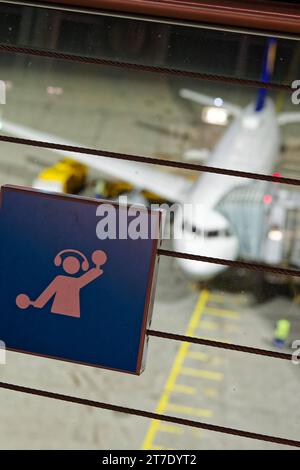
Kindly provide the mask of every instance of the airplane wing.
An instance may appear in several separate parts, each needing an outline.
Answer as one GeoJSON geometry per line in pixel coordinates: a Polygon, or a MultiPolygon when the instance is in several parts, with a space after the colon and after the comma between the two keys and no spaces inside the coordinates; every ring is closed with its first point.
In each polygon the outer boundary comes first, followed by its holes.
{"type": "Polygon", "coordinates": [[[234,104],[225,101],[221,98],[214,98],[207,95],[203,94],[187,89],[181,89],[179,93],[181,97],[197,103],[203,106],[213,106],[223,108],[227,110],[231,114],[235,116],[240,115],[241,111],[240,107],[234,104]]]}
{"type": "Polygon", "coordinates": [[[300,112],[283,112],[278,114],[278,124],[281,125],[285,125],[287,124],[300,122],[300,112]]]}
{"type": "MultiPolygon", "coordinates": [[[[159,170],[151,165],[105,157],[66,151],[55,149],[48,149],[59,155],[71,158],[90,167],[97,171],[104,177],[110,179],[118,179],[129,182],[138,189],[144,189],[153,192],[170,201],[179,202],[184,202],[187,194],[192,185],[191,181],[179,175],[171,174],[170,172],[159,170]]],[[[2,120],[0,128],[3,132],[17,137],[50,142],[67,145],[80,147],[81,145],[75,142],[66,141],[65,139],[17,124],[4,120],[2,120]]]]}

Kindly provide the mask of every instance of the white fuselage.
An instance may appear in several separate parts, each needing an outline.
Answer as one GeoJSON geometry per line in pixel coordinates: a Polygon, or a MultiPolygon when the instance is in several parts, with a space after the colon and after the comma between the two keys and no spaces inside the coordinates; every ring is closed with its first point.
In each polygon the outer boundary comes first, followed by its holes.
{"type": "MultiPolygon", "coordinates": [[[[279,147],[280,143],[277,119],[272,100],[268,98],[262,111],[256,113],[253,103],[246,107],[232,123],[208,159],[207,166],[264,174],[271,174],[279,155],[279,147]]],[[[204,173],[199,178],[188,195],[187,202],[198,207],[196,220],[189,220],[184,211],[175,217],[175,226],[186,223],[188,227],[193,227],[193,231],[202,234],[198,237],[175,239],[174,244],[177,251],[205,256],[229,259],[234,259],[238,256],[239,246],[237,238],[230,230],[229,222],[216,210],[216,206],[229,191],[238,186],[247,185],[251,180],[239,177],[219,175],[212,173],[204,173]]],[[[209,263],[180,259],[179,262],[184,271],[191,277],[198,279],[208,279],[224,269],[224,266],[209,263]]]]}
{"type": "MultiPolygon", "coordinates": [[[[55,147],[52,151],[85,164],[105,175],[124,179],[139,188],[146,188],[183,205],[183,210],[175,213],[174,228],[178,234],[176,227],[185,227],[184,235],[174,239],[175,251],[217,258],[236,259],[239,252],[239,245],[237,237],[232,233],[229,222],[216,208],[218,203],[235,187],[249,184],[250,179],[232,176],[227,176],[206,172],[192,185],[184,178],[164,172],[158,172],[148,166],[147,171],[142,163],[135,163],[103,157],[98,159],[93,155],[66,151],[55,147]],[[189,207],[186,211],[184,202],[189,207]]],[[[278,123],[272,100],[267,99],[262,110],[256,113],[253,103],[241,111],[236,107],[232,108],[235,113],[239,113],[211,154],[207,162],[208,166],[255,173],[271,174],[279,154],[279,132],[278,123]]],[[[16,124],[4,121],[0,125],[4,132],[24,138],[53,142],[60,144],[79,145],[72,142],[65,142],[64,139],[16,124]]],[[[179,259],[180,266],[188,276],[199,280],[211,278],[226,267],[210,263],[179,259]]]]}

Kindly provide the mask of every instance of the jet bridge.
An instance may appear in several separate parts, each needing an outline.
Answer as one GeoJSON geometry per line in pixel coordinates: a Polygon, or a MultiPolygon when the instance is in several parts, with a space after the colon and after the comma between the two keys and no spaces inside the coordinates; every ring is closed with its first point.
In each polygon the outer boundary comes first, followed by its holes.
{"type": "Polygon", "coordinates": [[[239,240],[240,246],[240,256],[247,260],[289,266],[300,267],[300,190],[287,189],[278,184],[259,181],[233,190],[218,204],[218,209],[230,222],[233,229],[239,240]]]}

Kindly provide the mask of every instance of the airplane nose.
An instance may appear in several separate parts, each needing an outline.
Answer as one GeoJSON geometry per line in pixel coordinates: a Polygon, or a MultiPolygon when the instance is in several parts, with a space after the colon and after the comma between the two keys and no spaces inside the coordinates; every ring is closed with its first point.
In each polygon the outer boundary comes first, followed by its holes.
{"type": "MultiPolygon", "coordinates": [[[[234,236],[230,236],[225,239],[209,240],[205,240],[200,247],[195,246],[193,243],[187,246],[184,242],[182,245],[178,239],[175,247],[176,251],[203,256],[233,260],[237,259],[238,251],[238,239],[234,236]]],[[[199,280],[209,280],[226,269],[227,269],[227,265],[222,265],[211,263],[178,258],[177,261],[180,267],[190,279],[199,280]]]]}
{"type": "Polygon", "coordinates": [[[201,280],[205,281],[210,279],[214,277],[218,274],[226,269],[226,266],[203,262],[191,260],[182,259],[178,259],[178,263],[180,267],[190,279],[197,280],[201,280]]]}

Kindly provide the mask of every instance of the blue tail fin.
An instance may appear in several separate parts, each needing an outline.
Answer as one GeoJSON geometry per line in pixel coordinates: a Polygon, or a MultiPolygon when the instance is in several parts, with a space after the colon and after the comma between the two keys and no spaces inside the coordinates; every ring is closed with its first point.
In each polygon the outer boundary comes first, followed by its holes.
{"type": "MultiPolygon", "coordinates": [[[[261,77],[261,81],[265,83],[269,82],[273,72],[274,68],[275,60],[276,56],[277,42],[275,38],[269,38],[266,47],[264,56],[263,67],[261,77]]],[[[258,112],[262,110],[264,106],[267,93],[267,90],[264,88],[259,88],[258,93],[255,110],[258,112]]]]}

